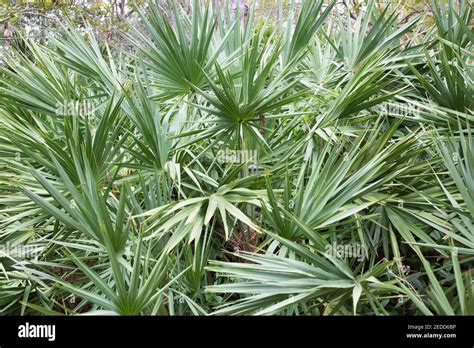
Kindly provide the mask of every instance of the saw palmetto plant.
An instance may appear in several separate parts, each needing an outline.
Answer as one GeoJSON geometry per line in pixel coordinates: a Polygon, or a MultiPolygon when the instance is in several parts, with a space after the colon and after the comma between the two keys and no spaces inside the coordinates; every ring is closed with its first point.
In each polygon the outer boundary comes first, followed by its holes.
{"type": "Polygon", "coordinates": [[[80,32],[68,22],[54,40],[42,44],[24,39],[25,51],[9,51],[0,72],[0,314],[241,315],[474,315],[474,91],[472,5],[464,1],[432,1],[431,12],[400,18],[397,6],[370,0],[356,15],[333,1],[303,1],[301,7],[290,6],[285,22],[254,16],[253,4],[244,15],[228,6],[193,0],[189,12],[171,0],[166,11],[155,1],[140,12],[141,26],[122,33],[120,47],[97,39],[91,31],[80,32]]]}

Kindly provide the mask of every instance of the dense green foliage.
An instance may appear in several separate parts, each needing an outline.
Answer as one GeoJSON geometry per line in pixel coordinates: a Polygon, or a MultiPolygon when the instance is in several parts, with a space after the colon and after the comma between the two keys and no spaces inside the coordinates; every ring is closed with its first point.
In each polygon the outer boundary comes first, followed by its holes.
{"type": "Polygon", "coordinates": [[[0,310],[1,314],[77,314],[81,313],[175,315],[240,314],[334,315],[474,314],[474,143],[472,127],[474,105],[472,7],[468,2],[432,2],[433,24],[428,29],[423,14],[400,21],[398,9],[369,2],[356,18],[323,1],[305,1],[298,14],[283,22],[255,19],[252,7],[245,18],[223,8],[201,5],[195,0],[191,14],[174,5],[171,17],[154,4],[140,15],[143,28],[124,31],[123,38],[134,50],[125,50],[67,26],[64,34],[45,45],[25,41],[21,51],[6,59],[0,73],[0,310]]]}

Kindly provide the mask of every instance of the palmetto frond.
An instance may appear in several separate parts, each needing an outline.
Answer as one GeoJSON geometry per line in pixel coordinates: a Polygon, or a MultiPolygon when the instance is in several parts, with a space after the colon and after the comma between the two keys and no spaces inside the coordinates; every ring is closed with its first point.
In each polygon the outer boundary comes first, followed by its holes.
{"type": "Polygon", "coordinates": [[[305,0],[299,8],[292,3],[284,21],[258,16],[253,3],[244,17],[226,4],[216,7],[213,2],[193,0],[189,13],[175,1],[150,3],[139,9],[140,24],[119,35],[124,45],[101,42],[87,25],[82,31],[67,22],[62,33],[45,45],[22,40],[25,50],[2,57],[0,89],[0,314],[29,314],[219,315],[230,314],[345,315],[464,315],[473,313],[474,205],[472,5],[464,1],[432,1],[432,13],[400,18],[403,7],[382,6],[374,0],[350,15],[335,1],[305,0]]]}

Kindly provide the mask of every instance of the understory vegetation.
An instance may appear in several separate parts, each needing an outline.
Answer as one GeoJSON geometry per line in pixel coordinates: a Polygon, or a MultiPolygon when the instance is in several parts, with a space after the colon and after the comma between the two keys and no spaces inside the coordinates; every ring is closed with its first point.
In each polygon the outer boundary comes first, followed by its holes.
{"type": "Polygon", "coordinates": [[[292,6],[286,21],[254,17],[252,5],[246,14],[194,0],[191,13],[171,1],[166,12],[153,2],[140,13],[140,30],[131,27],[122,33],[123,44],[116,46],[64,22],[63,32],[47,44],[25,40],[5,57],[0,76],[0,314],[72,315],[81,314],[169,315],[474,315],[474,137],[472,129],[474,107],[472,5],[464,1],[431,1],[432,19],[425,12],[400,19],[398,7],[369,0],[356,16],[330,1],[304,1],[297,11],[292,6]]]}

